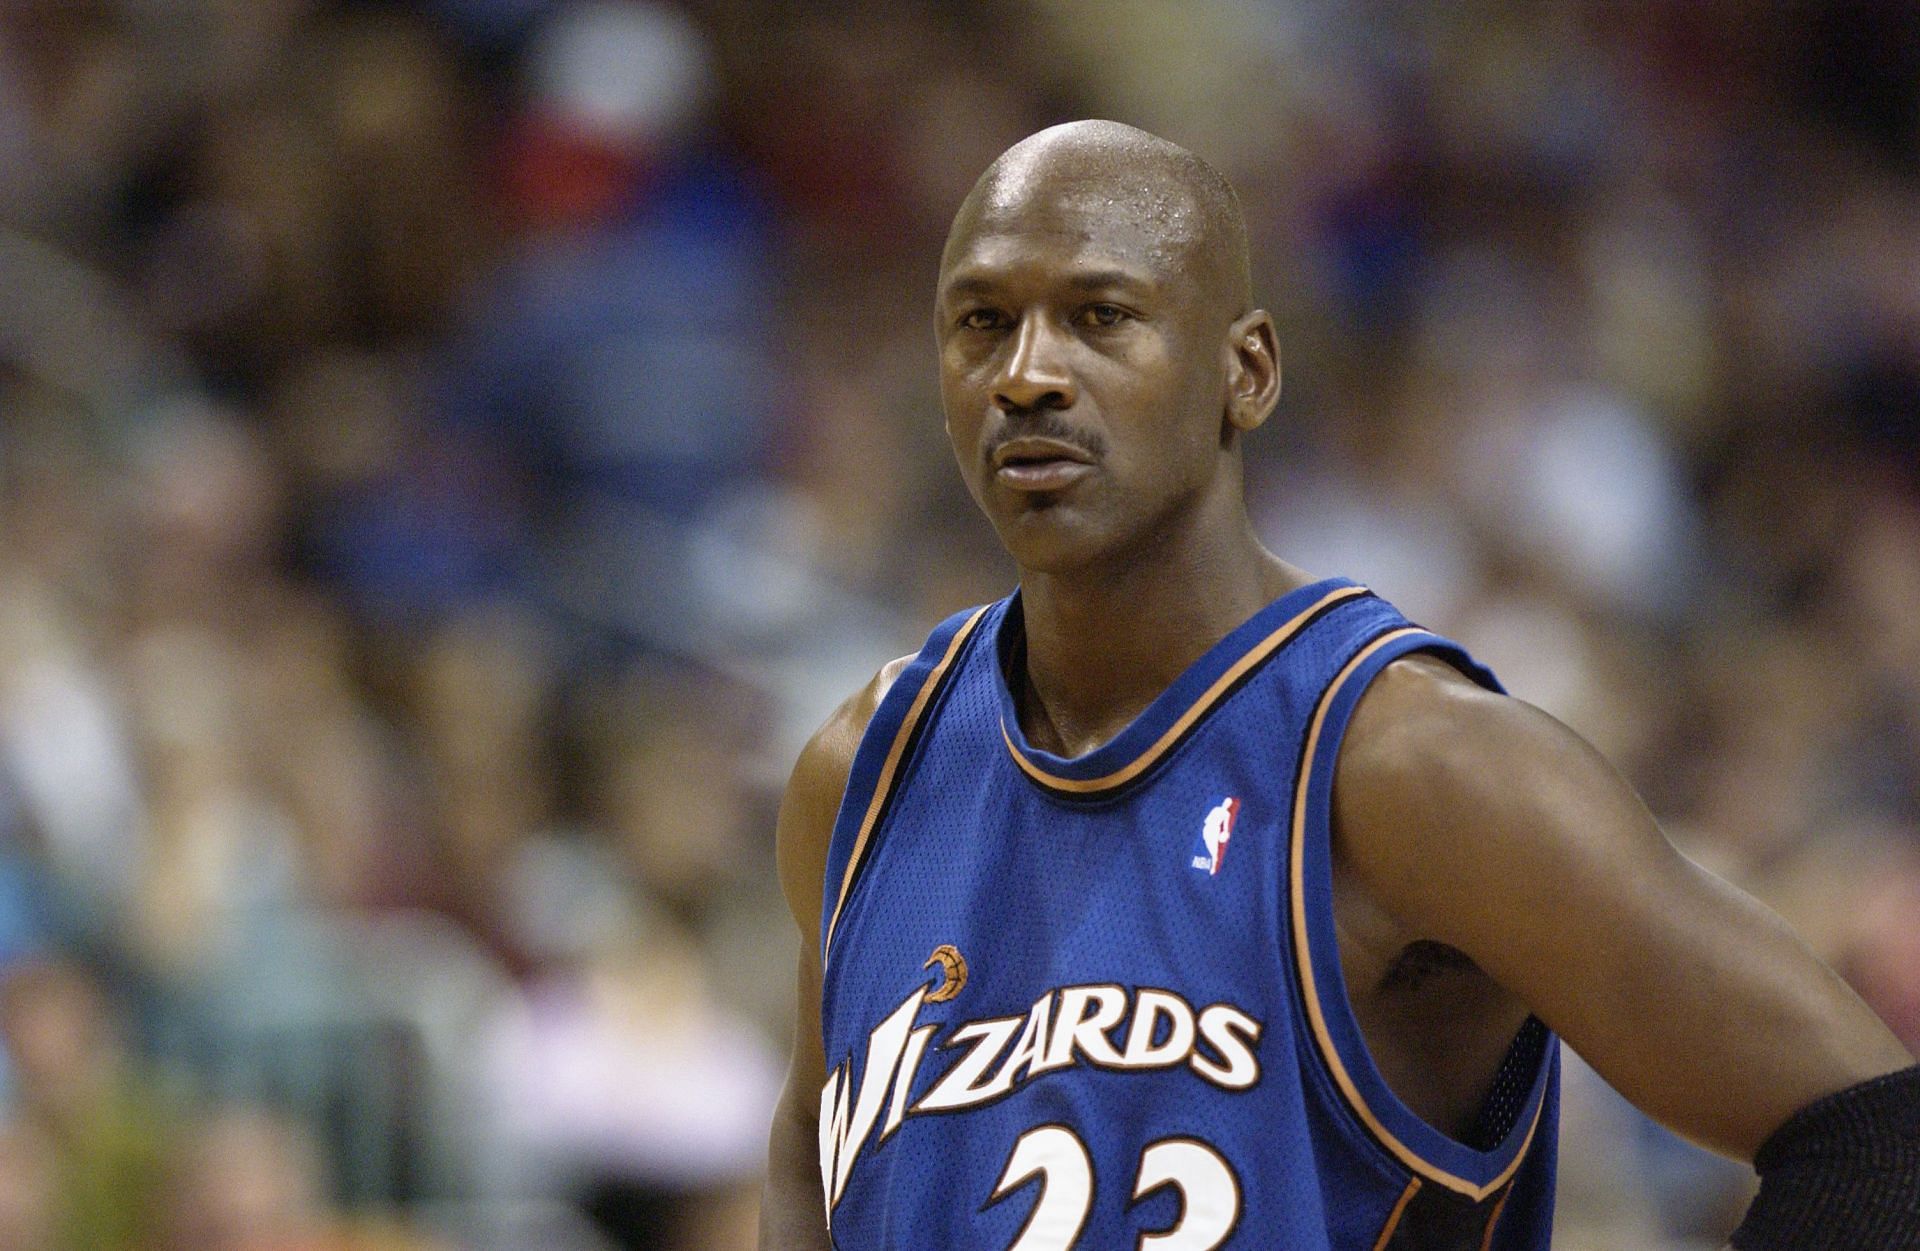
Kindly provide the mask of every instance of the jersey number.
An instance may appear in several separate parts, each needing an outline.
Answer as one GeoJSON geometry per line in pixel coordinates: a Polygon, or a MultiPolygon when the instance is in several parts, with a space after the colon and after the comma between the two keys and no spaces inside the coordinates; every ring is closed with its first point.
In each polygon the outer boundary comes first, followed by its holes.
{"type": "MultiPolygon", "coordinates": [[[[1062,1125],[1048,1124],[1027,1131],[1016,1142],[989,1203],[997,1202],[1037,1176],[1041,1189],[1027,1221],[1007,1251],[1068,1251],[1075,1246],[1091,1210],[1094,1182],[1091,1157],[1077,1135],[1062,1125]]],[[[1181,1195],[1181,1216],[1168,1230],[1141,1234],[1135,1251],[1213,1251],[1233,1230],[1239,1218],[1240,1194],[1233,1170],[1212,1147],[1191,1138],[1167,1138],[1152,1143],[1143,1150],[1133,1192],[1134,1202],[1171,1184],[1181,1195]]]]}

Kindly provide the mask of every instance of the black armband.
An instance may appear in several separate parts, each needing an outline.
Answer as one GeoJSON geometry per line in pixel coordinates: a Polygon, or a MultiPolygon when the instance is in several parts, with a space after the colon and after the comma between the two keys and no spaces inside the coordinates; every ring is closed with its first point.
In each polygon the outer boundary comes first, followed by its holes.
{"type": "Polygon", "coordinates": [[[1759,1193],[1730,1242],[1739,1251],[1920,1251],[1920,1065],[1852,1086],[1814,1102],[1793,1115],[1763,1143],[1753,1161],[1762,1181],[1759,1193]]]}

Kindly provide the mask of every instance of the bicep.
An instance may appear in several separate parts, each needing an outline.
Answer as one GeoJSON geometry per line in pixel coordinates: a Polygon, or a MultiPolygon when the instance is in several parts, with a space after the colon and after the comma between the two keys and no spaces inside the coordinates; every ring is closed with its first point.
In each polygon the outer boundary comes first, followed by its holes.
{"type": "Polygon", "coordinates": [[[1651,1115],[1715,1149],[1745,1157],[1795,1109],[1831,1091],[1907,1063],[1905,1052],[1858,998],[1767,909],[1675,850],[1633,792],[1588,745],[1547,716],[1520,703],[1439,679],[1390,669],[1357,709],[1334,794],[1342,854],[1373,894],[1411,933],[1457,946],[1543,1018],[1625,1095],[1651,1115]]]}

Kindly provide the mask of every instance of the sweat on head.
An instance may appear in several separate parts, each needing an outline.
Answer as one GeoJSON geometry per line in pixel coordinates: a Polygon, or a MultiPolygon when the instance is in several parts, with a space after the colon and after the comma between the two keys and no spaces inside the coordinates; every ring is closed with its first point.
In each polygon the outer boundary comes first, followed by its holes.
{"type": "Polygon", "coordinates": [[[1187,273],[1229,321],[1252,305],[1247,233],[1237,194],[1223,175],[1188,149],[1123,123],[1097,120],[1067,123],[1038,132],[1005,151],[980,177],[956,214],[942,257],[943,273],[955,262],[958,244],[975,233],[990,233],[1039,201],[1049,201],[1072,214],[1128,224],[1141,256],[1168,270],[1187,273]]]}

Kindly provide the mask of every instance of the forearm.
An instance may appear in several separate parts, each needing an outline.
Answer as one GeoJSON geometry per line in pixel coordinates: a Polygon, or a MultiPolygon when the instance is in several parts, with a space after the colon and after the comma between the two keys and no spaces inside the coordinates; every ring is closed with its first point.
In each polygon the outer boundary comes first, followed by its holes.
{"type": "Polygon", "coordinates": [[[763,1194],[760,1233],[760,1251],[830,1251],[831,1245],[825,1224],[824,1205],[817,1162],[818,1146],[815,1118],[798,1106],[790,1091],[781,1100],[771,1128],[768,1172],[763,1194]]]}

